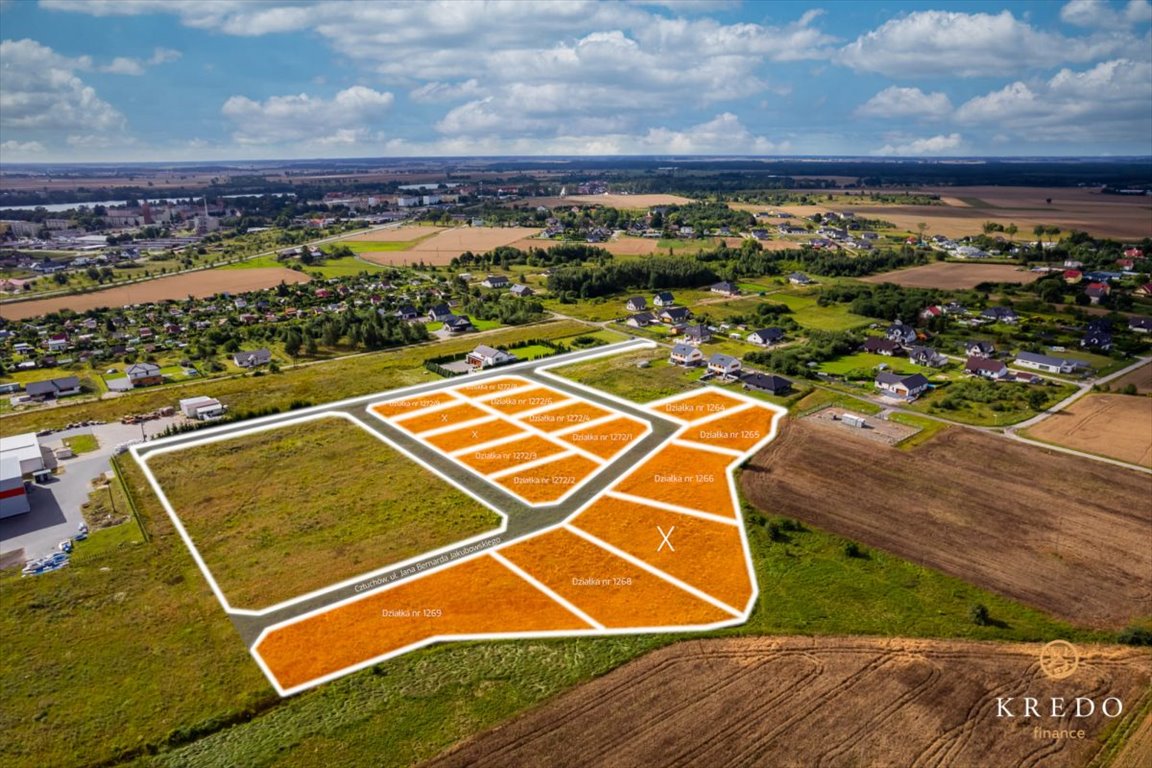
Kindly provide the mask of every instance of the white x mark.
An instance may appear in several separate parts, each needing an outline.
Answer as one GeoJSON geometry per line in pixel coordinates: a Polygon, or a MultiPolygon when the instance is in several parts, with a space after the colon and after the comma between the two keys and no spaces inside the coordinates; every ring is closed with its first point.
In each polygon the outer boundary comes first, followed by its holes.
{"type": "Polygon", "coordinates": [[[471,435],[473,439],[478,439],[478,431],[473,429],[471,435]]]}
{"type": "Polygon", "coordinates": [[[676,526],[671,526],[667,532],[663,531],[662,527],[656,526],[662,537],[662,541],[658,547],[657,551],[660,552],[666,544],[670,550],[670,551],[675,552],[675,550],[669,539],[670,535],[674,532],[676,526]]]}

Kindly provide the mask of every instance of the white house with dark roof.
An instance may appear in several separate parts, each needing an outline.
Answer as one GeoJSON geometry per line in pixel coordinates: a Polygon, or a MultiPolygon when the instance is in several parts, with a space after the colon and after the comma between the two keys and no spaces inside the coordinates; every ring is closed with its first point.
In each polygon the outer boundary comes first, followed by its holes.
{"type": "Polygon", "coordinates": [[[1014,361],[1017,366],[1043,371],[1049,373],[1070,374],[1081,368],[1085,369],[1089,367],[1087,362],[1080,360],[1061,358],[1023,351],[1017,354],[1014,361]]]}
{"type": "Polygon", "coordinates": [[[661,307],[669,307],[675,304],[675,297],[671,292],[664,291],[656,293],[653,300],[654,306],[661,307]]]}
{"type": "Polygon", "coordinates": [[[647,309],[647,303],[643,296],[633,296],[627,300],[625,307],[628,312],[640,312],[647,309]]]}
{"type": "Polygon", "coordinates": [[[778,343],[783,340],[785,334],[781,328],[774,327],[757,330],[751,333],[745,338],[747,342],[760,346],[768,346],[778,343]]]}
{"type": "Polygon", "coordinates": [[[703,354],[699,348],[690,344],[678,343],[673,346],[668,360],[673,364],[685,366],[696,366],[703,362],[703,354]]]}
{"type": "Polygon", "coordinates": [[[1010,378],[1010,371],[1002,361],[984,357],[972,356],[966,360],[965,370],[967,374],[996,381],[1010,378]]]}
{"type": "Polygon", "coordinates": [[[712,338],[711,330],[705,325],[700,324],[698,325],[690,325],[684,330],[683,342],[697,346],[704,343],[710,342],[712,338]]]}
{"type": "Polygon", "coordinates": [[[487,275],[485,279],[480,283],[483,287],[495,289],[498,288],[505,288],[509,286],[510,282],[507,277],[500,275],[487,275]]]}
{"type": "Polygon", "coordinates": [[[931,386],[927,378],[920,374],[915,374],[907,376],[886,372],[882,372],[876,375],[875,385],[884,394],[905,399],[911,401],[917,398],[931,386]]]}
{"type": "Polygon", "coordinates": [[[732,356],[721,353],[715,353],[708,359],[708,372],[723,377],[733,377],[738,376],[742,368],[742,364],[740,360],[732,356]]]}

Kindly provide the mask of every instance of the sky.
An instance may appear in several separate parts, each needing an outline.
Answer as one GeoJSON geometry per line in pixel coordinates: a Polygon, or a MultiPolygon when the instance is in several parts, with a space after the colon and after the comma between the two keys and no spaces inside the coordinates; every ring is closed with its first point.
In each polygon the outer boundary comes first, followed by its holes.
{"type": "Polygon", "coordinates": [[[1152,6],[1148,0],[1081,0],[1036,2],[828,0],[824,3],[552,0],[388,2],[384,0],[0,0],[0,162],[177,161],[361,157],[513,155],[864,155],[909,157],[1107,155],[1152,155],[1152,6]]]}

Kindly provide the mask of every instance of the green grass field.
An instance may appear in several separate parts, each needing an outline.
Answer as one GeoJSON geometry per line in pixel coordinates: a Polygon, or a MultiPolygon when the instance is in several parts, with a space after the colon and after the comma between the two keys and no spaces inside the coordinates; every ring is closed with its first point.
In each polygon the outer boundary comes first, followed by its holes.
{"type": "MultiPolygon", "coordinates": [[[[286,700],[276,697],[243,646],[136,466],[127,461],[124,474],[152,539],[145,545],[128,525],[95,532],[64,571],[26,580],[9,570],[0,574],[5,607],[0,613],[0,667],[6,699],[0,719],[8,736],[0,743],[0,763],[14,768],[124,763],[141,766],[372,764],[405,767],[663,644],[700,635],[621,636],[600,639],[534,640],[450,644],[415,652],[286,700]]],[[[761,594],[749,624],[712,635],[809,634],[863,634],[1013,640],[1069,639],[1075,642],[1113,640],[1114,635],[1075,628],[960,581],[873,550],[867,558],[846,558],[842,539],[817,531],[788,531],[786,541],[772,541],[763,525],[753,524],[749,536],[761,594]],[[967,613],[979,601],[1001,626],[976,627],[967,613]]],[[[426,380],[419,364],[428,348],[364,356],[277,375],[220,382],[213,394],[249,407],[281,405],[287,397],[324,394],[330,399],[426,380]]],[[[658,378],[646,389],[625,376],[626,388],[651,397],[692,386],[657,366],[642,371],[658,378]]],[[[525,339],[571,330],[572,324],[553,323],[508,331],[525,339]]],[[[797,405],[845,397],[817,389],[797,405]]],[[[64,408],[63,421],[80,418],[80,408],[64,408]]],[[[134,409],[154,394],[131,395],[134,409]]]]}
{"type": "Polygon", "coordinates": [[[836,375],[844,375],[852,371],[865,370],[874,370],[881,365],[886,365],[886,370],[903,375],[909,375],[915,373],[920,373],[932,380],[942,372],[938,369],[913,364],[905,357],[897,357],[862,352],[845,356],[821,364],[818,369],[825,373],[836,375]]]}
{"type": "Polygon", "coordinates": [[[71,449],[76,454],[87,453],[99,449],[99,440],[92,434],[80,434],[64,439],[63,443],[71,449]]]}
{"type": "Polygon", "coordinates": [[[589,385],[637,402],[647,402],[696,388],[700,377],[704,372],[704,368],[685,368],[669,364],[667,349],[639,351],[555,368],[552,372],[581,383],[589,385]],[[645,360],[650,364],[643,369],[637,365],[645,360]]]}
{"type": "Polygon", "coordinates": [[[869,318],[851,313],[846,305],[837,304],[821,307],[814,296],[790,293],[776,293],[766,298],[769,302],[787,304],[793,311],[792,316],[801,327],[815,330],[836,331],[849,330],[867,325],[871,322],[869,318]]]}
{"type": "Polygon", "coordinates": [[[555,350],[543,345],[537,344],[529,345],[511,348],[508,351],[515,355],[519,360],[524,361],[533,360],[549,356],[555,354],[555,350]]]}
{"type": "Polygon", "coordinates": [[[1026,420],[1074,393],[1077,387],[1070,384],[1049,386],[1007,382],[993,383],[966,379],[930,391],[908,406],[914,410],[926,412],[964,424],[992,427],[1008,426],[1026,420]],[[1045,397],[1042,405],[1038,408],[1033,408],[1028,399],[1033,392],[1042,392],[1045,397]]]}
{"type": "Polygon", "coordinates": [[[329,417],[165,454],[148,461],[154,474],[230,603],[237,607],[259,609],[499,527],[500,517],[451,485],[441,481],[358,426],[338,417],[329,417]]]}

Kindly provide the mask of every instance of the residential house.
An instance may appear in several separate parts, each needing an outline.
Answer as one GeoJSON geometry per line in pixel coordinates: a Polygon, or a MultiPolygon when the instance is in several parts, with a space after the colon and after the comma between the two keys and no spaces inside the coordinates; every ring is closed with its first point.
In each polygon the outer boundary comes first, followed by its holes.
{"type": "Polygon", "coordinates": [[[515,355],[486,345],[479,345],[466,356],[466,363],[474,369],[480,369],[512,363],[518,359],[515,355]]]}
{"type": "Polygon", "coordinates": [[[1102,299],[1106,298],[1110,295],[1111,289],[1109,284],[1104,282],[1093,282],[1086,287],[1085,292],[1089,299],[1091,304],[1098,304],[1102,299]]]}
{"type": "Polygon", "coordinates": [[[905,376],[887,372],[881,372],[876,376],[875,385],[883,394],[902,398],[909,401],[915,400],[930,387],[930,382],[921,374],[916,374],[905,376]]]}
{"type": "Polygon", "coordinates": [[[736,285],[727,281],[723,281],[712,285],[710,289],[711,292],[730,297],[733,296],[739,295],[740,291],[736,285]]]}
{"type": "Polygon", "coordinates": [[[270,364],[272,360],[272,353],[266,348],[261,348],[256,350],[236,352],[233,356],[233,361],[235,365],[248,369],[270,364]]]}
{"type": "Polygon", "coordinates": [[[641,312],[647,309],[646,300],[640,296],[635,296],[628,299],[625,306],[626,310],[630,312],[641,312]]]}
{"type": "Polygon", "coordinates": [[[1087,349],[1093,349],[1104,352],[1108,352],[1111,348],[1113,343],[1113,338],[1111,332],[1104,328],[1090,329],[1080,341],[1080,347],[1087,349]]]}
{"type": "Polygon", "coordinates": [[[903,345],[909,345],[914,344],[917,340],[917,333],[913,327],[905,324],[901,321],[897,320],[886,329],[885,336],[889,339],[903,345]]]}
{"type": "Polygon", "coordinates": [[[1128,327],[1132,331],[1138,333],[1152,333],[1152,317],[1133,317],[1129,319],[1128,327]]]}
{"type": "Polygon", "coordinates": [[[926,308],[919,313],[919,318],[924,321],[928,321],[937,318],[941,317],[945,314],[943,306],[938,305],[933,305],[926,308]]]}
{"type": "Polygon", "coordinates": [[[446,318],[455,316],[454,315],[447,303],[441,303],[430,308],[427,315],[430,322],[445,322],[446,318]]]}
{"type": "Polygon", "coordinates": [[[415,307],[410,304],[405,304],[397,308],[394,313],[395,316],[403,320],[410,321],[418,318],[419,314],[415,307]]]}
{"type": "Polygon", "coordinates": [[[893,356],[902,353],[904,349],[900,343],[886,338],[873,336],[866,339],[863,345],[863,350],[868,353],[889,356],[893,356]]]}
{"type": "Polygon", "coordinates": [[[534,295],[534,290],[529,286],[525,284],[517,284],[511,287],[510,293],[515,296],[520,297],[528,297],[534,295]]]}
{"type": "Polygon", "coordinates": [[[965,343],[965,352],[969,357],[992,358],[995,354],[995,347],[990,341],[970,340],[965,343]]]}
{"type": "Polygon", "coordinates": [[[734,377],[739,375],[742,367],[742,363],[739,359],[732,356],[721,353],[715,353],[708,359],[708,370],[711,374],[722,377],[734,377]]]}
{"type": "Polygon", "coordinates": [[[805,274],[800,272],[794,272],[789,275],[789,283],[795,285],[802,285],[804,286],[813,284],[813,280],[805,274]]]}
{"type": "Polygon", "coordinates": [[[1141,296],[1148,297],[1152,296],[1152,282],[1148,283],[1145,283],[1133,290],[1134,294],[1141,296]]]}
{"type": "Polygon", "coordinates": [[[470,320],[467,316],[458,316],[450,314],[442,319],[444,326],[450,334],[455,334],[462,333],[474,330],[474,327],[470,320]]]}
{"type": "Polygon", "coordinates": [[[769,346],[778,343],[783,340],[785,335],[782,329],[777,327],[772,327],[755,331],[749,334],[746,338],[747,342],[760,346],[769,346]]]}
{"type": "Polygon", "coordinates": [[[946,315],[961,315],[966,314],[967,310],[964,306],[956,302],[950,302],[941,307],[946,315]]]}
{"type": "Polygon", "coordinates": [[[677,325],[684,323],[690,318],[691,314],[687,307],[666,307],[659,312],[658,317],[662,323],[677,325]]]}
{"type": "Polygon", "coordinates": [[[660,292],[655,295],[653,301],[654,305],[658,307],[669,307],[675,304],[675,298],[671,292],[663,291],[665,292],[660,292]]]}
{"type": "Polygon", "coordinates": [[[500,288],[505,288],[509,286],[510,282],[507,277],[500,275],[487,275],[485,279],[480,283],[483,287],[495,289],[500,288]]]}
{"type": "Polygon", "coordinates": [[[80,394],[81,386],[78,377],[70,376],[66,377],[28,383],[25,388],[26,395],[31,399],[37,402],[41,402],[67,396],[80,394]]]}
{"type": "Polygon", "coordinates": [[[931,348],[922,346],[913,346],[909,351],[909,361],[913,364],[930,367],[940,367],[947,364],[948,358],[944,355],[931,348]]]}
{"type": "Polygon", "coordinates": [[[645,328],[657,321],[655,316],[648,312],[641,312],[636,314],[629,316],[625,322],[628,326],[639,328],[645,328]]]}
{"type": "Polygon", "coordinates": [[[136,363],[127,367],[126,372],[131,387],[141,387],[162,384],[163,380],[160,367],[152,363],[136,363]]]}
{"type": "Polygon", "coordinates": [[[778,396],[787,395],[792,389],[793,383],[787,379],[776,375],[766,374],[759,372],[744,372],[740,379],[745,390],[755,390],[778,396]]]}
{"type": "Polygon", "coordinates": [[[1002,361],[978,356],[971,356],[967,359],[964,371],[968,374],[992,380],[1002,380],[1010,378],[1010,371],[1002,361]]]}
{"type": "Polygon", "coordinates": [[[987,308],[981,312],[981,318],[987,321],[998,322],[1013,324],[1019,321],[1019,317],[1011,307],[996,306],[987,308]]]}
{"type": "Polygon", "coordinates": [[[689,344],[679,343],[673,346],[669,357],[670,363],[685,366],[695,366],[700,364],[703,360],[703,354],[699,348],[689,344]]]}
{"type": "Polygon", "coordinates": [[[701,324],[699,325],[690,325],[685,329],[683,341],[686,343],[698,346],[701,344],[710,342],[712,339],[712,334],[710,330],[707,326],[701,324]]]}
{"type": "Polygon", "coordinates": [[[1072,359],[1059,358],[1023,351],[1017,354],[1015,360],[1016,365],[1050,373],[1070,374],[1081,368],[1089,368],[1088,364],[1084,361],[1072,359]]]}

